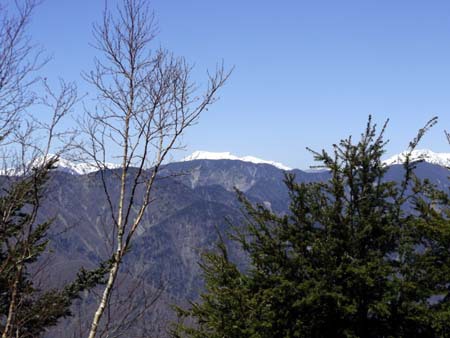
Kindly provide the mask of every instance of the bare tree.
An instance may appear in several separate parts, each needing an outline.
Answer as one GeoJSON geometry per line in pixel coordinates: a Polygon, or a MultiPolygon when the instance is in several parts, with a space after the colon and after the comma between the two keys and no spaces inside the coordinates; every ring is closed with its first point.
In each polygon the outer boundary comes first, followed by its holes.
{"type": "Polygon", "coordinates": [[[60,81],[59,91],[55,92],[48,83],[39,76],[38,72],[49,60],[42,55],[42,49],[33,43],[27,32],[28,27],[33,13],[41,0],[22,0],[10,1],[0,0],[0,134],[1,172],[11,174],[24,173],[40,161],[42,165],[48,157],[51,146],[56,140],[63,141],[59,143],[60,149],[54,153],[61,153],[69,147],[70,142],[66,142],[70,132],[57,130],[60,121],[67,115],[78,99],[76,85],[60,81]],[[47,123],[42,115],[38,118],[26,111],[37,104],[41,105],[40,111],[50,111],[50,119],[47,123]],[[34,92],[38,84],[43,84],[43,95],[39,96],[34,92]]]}
{"type": "Polygon", "coordinates": [[[2,338],[38,336],[49,326],[54,325],[59,318],[66,315],[71,302],[84,287],[85,281],[92,276],[90,272],[82,271],[74,282],[66,285],[62,290],[39,291],[33,288],[34,281],[28,269],[45,250],[47,242],[46,232],[51,222],[38,222],[37,220],[49,172],[61,154],[71,147],[72,133],[60,129],[60,123],[71,111],[78,99],[76,85],[60,81],[60,89],[54,92],[49,84],[38,76],[38,71],[47,62],[37,45],[33,45],[27,33],[28,24],[39,0],[24,0],[8,1],[0,0],[0,156],[1,160],[0,203],[0,293],[2,305],[0,311],[0,330],[2,338]],[[43,94],[38,95],[34,92],[39,84],[43,85],[43,94]],[[42,115],[38,117],[30,112],[38,109],[42,115]],[[45,304],[52,304],[52,307],[41,308],[45,304]],[[36,319],[36,310],[39,314],[39,320],[36,319]]]}
{"type": "Polygon", "coordinates": [[[39,0],[8,1],[0,0],[0,136],[3,139],[16,127],[21,113],[35,101],[35,94],[30,90],[32,85],[38,80],[35,72],[47,61],[41,57],[41,52],[37,46],[33,45],[27,34],[27,29],[32,13],[38,4],[39,0]]]}
{"type": "Polygon", "coordinates": [[[58,125],[61,119],[68,114],[77,100],[75,87],[62,83],[61,91],[57,94],[47,88],[52,100],[45,98],[43,102],[53,111],[49,124],[26,119],[18,119],[24,126],[7,127],[11,143],[1,145],[3,151],[8,145],[13,148],[8,152],[10,157],[8,161],[4,158],[7,177],[2,178],[2,189],[7,192],[1,195],[0,230],[1,247],[0,272],[8,283],[9,292],[8,307],[4,326],[0,325],[2,329],[2,338],[17,337],[23,337],[20,333],[28,326],[28,322],[36,321],[33,315],[28,316],[24,314],[24,307],[32,306],[24,301],[23,282],[26,266],[34,262],[43,251],[46,245],[45,233],[50,223],[40,223],[36,221],[39,212],[45,184],[48,178],[49,171],[58,160],[59,156],[65,149],[67,144],[63,145],[55,154],[49,154],[56,139],[66,133],[57,131],[58,125]]]}
{"type": "Polygon", "coordinates": [[[89,338],[95,337],[102,317],[106,308],[124,257],[140,224],[147,207],[153,198],[152,189],[159,170],[171,151],[180,147],[180,137],[186,129],[196,123],[201,113],[206,110],[216,99],[217,92],[224,84],[230,73],[225,71],[222,64],[213,74],[208,73],[208,83],[202,91],[191,79],[192,68],[184,58],[176,57],[165,49],[151,49],[156,33],[154,18],[150,11],[146,0],[124,0],[113,15],[112,11],[105,9],[102,23],[94,26],[95,47],[101,52],[101,58],[95,60],[95,69],[84,76],[88,82],[94,86],[98,94],[97,99],[98,105],[94,111],[88,111],[82,124],[87,140],[82,146],[83,150],[99,168],[111,216],[111,230],[114,234],[114,251],[108,278],[91,325],[89,338]],[[120,190],[118,198],[114,199],[107,184],[104,172],[106,160],[116,157],[120,162],[119,172],[120,190]]]}
{"type": "MultiPolygon", "coordinates": [[[[12,162],[17,163],[18,154],[24,154],[27,142],[23,142],[12,150],[4,149],[9,145],[14,145],[15,141],[20,140],[24,141],[35,129],[29,124],[21,125],[23,114],[26,108],[34,103],[35,97],[30,88],[32,84],[36,82],[35,71],[40,67],[39,54],[32,45],[26,33],[26,29],[37,2],[33,0],[28,0],[21,2],[14,2],[13,6],[5,1],[0,2],[0,116],[0,139],[2,148],[3,174],[10,170],[14,171],[12,162]]],[[[15,236],[2,236],[2,248],[8,253],[2,255],[0,270],[2,276],[6,275],[6,271],[11,265],[14,269],[10,283],[10,299],[7,305],[6,318],[2,330],[2,338],[11,337],[19,301],[18,288],[20,279],[22,275],[25,257],[21,255],[12,255],[17,251],[15,246],[23,241],[15,236]]],[[[19,202],[15,199],[24,199],[26,192],[10,194],[14,199],[10,199],[11,205],[3,208],[0,227],[3,235],[9,233],[13,216],[14,204],[19,202]]],[[[30,214],[29,221],[22,227],[23,231],[16,232],[17,236],[25,238],[32,232],[32,225],[35,219],[37,207],[33,207],[30,214]]]]}

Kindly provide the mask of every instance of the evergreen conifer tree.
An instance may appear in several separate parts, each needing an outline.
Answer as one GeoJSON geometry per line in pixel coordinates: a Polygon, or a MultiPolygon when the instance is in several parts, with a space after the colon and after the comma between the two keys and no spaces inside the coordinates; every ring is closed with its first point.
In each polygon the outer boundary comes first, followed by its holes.
{"type": "MultiPolygon", "coordinates": [[[[250,267],[242,272],[228,257],[226,246],[221,240],[218,251],[205,254],[202,264],[206,287],[200,302],[194,302],[189,310],[177,308],[180,320],[172,332],[174,337],[265,337],[450,337],[450,231],[448,195],[436,189],[429,181],[418,179],[414,174],[415,163],[411,163],[408,154],[404,166],[404,176],[400,183],[386,180],[385,175],[388,169],[381,160],[386,143],[383,139],[384,127],[379,134],[369,117],[368,125],[359,142],[355,144],[350,137],[334,146],[334,153],[313,153],[329,172],[329,180],[325,182],[298,183],[293,175],[287,174],[285,180],[290,196],[290,212],[285,215],[277,215],[261,205],[253,205],[239,192],[239,197],[246,209],[246,224],[233,230],[232,237],[250,257],[250,267]]],[[[410,145],[411,152],[428,128],[436,123],[434,118],[419,133],[417,137],[410,145]]]]}
{"type": "Polygon", "coordinates": [[[55,325],[59,319],[71,315],[70,307],[74,299],[79,297],[80,292],[91,288],[103,281],[103,276],[107,270],[107,264],[101,264],[99,268],[91,271],[81,269],[75,279],[60,289],[41,290],[35,286],[30,270],[47,248],[48,243],[47,234],[52,221],[37,222],[38,209],[45,193],[45,187],[51,170],[57,159],[55,158],[32,170],[30,174],[14,178],[0,196],[0,329],[3,338],[16,337],[40,337],[48,327],[55,325]]]}

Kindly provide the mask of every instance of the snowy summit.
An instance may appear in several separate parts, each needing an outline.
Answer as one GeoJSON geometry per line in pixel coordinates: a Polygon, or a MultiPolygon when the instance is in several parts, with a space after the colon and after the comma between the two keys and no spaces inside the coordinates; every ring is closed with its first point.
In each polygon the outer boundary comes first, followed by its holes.
{"type": "MultiPolygon", "coordinates": [[[[55,165],[55,170],[73,175],[85,175],[99,170],[99,166],[92,162],[77,162],[62,158],[59,158],[55,165]]],[[[28,162],[25,169],[21,166],[10,168],[4,170],[0,169],[0,175],[14,176],[18,176],[22,175],[25,171],[29,170],[33,167],[41,165],[43,161],[43,158],[37,158],[32,161],[28,162]]],[[[105,163],[103,168],[114,169],[120,166],[112,163],[105,163]]],[[[51,158],[53,155],[49,154],[47,158],[51,158]]]]}
{"type": "Polygon", "coordinates": [[[214,152],[200,151],[196,151],[189,156],[185,157],[182,161],[203,160],[236,160],[258,164],[268,164],[276,167],[283,170],[291,170],[293,169],[279,162],[269,161],[250,156],[239,157],[234,155],[229,152],[214,152]]]}
{"type": "MultiPolygon", "coordinates": [[[[412,151],[410,161],[412,162],[421,160],[431,164],[435,164],[446,167],[450,167],[450,153],[438,153],[425,149],[420,150],[416,150],[412,151]]],[[[404,163],[407,152],[405,151],[401,153],[393,156],[383,161],[387,165],[401,164],[404,163]]]]}
{"type": "MultiPolygon", "coordinates": [[[[98,171],[99,170],[99,166],[92,162],[76,162],[61,158],[60,157],[56,164],[57,170],[72,174],[73,175],[83,175],[98,171]]],[[[118,168],[120,166],[117,164],[109,163],[105,163],[104,166],[105,168],[112,169],[118,168]]]]}

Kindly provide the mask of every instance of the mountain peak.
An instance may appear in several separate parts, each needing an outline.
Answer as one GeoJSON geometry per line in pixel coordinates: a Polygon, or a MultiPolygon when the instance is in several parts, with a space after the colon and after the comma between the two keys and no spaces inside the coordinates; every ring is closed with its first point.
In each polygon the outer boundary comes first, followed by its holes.
{"type": "Polygon", "coordinates": [[[258,164],[268,164],[276,167],[283,170],[291,170],[293,169],[281,163],[272,161],[264,160],[256,157],[250,156],[239,157],[228,152],[216,152],[200,151],[196,151],[188,156],[181,160],[183,161],[204,160],[236,160],[258,164]]]}
{"type": "MultiPolygon", "coordinates": [[[[98,171],[99,170],[99,166],[93,162],[81,162],[71,161],[63,158],[59,158],[58,162],[56,164],[56,170],[61,171],[75,175],[83,175],[98,171]]],[[[103,163],[104,168],[113,169],[120,167],[120,165],[112,163],[103,163]]]]}
{"type": "MultiPolygon", "coordinates": [[[[99,166],[93,162],[89,162],[73,161],[63,158],[59,157],[57,162],[55,164],[55,170],[73,175],[83,175],[98,171],[99,170],[99,166]]],[[[20,166],[16,167],[12,167],[4,170],[0,170],[0,175],[14,176],[18,176],[22,175],[33,167],[40,166],[44,162],[44,157],[38,157],[34,159],[29,161],[25,166],[25,168],[20,166]]],[[[114,169],[120,167],[118,164],[110,163],[105,163],[103,168],[114,169]]],[[[56,155],[49,154],[47,158],[50,158],[56,155]]]]}
{"type": "MultiPolygon", "coordinates": [[[[450,167],[450,153],[439,153],[426,149],[418,149],[411,152],[410,162],[411,160],[412,162],[421,160],[432,164],[436,164],[441,166],[450,167]]],[[[406,155],[409,152],[405,151],[401,153],[393,156],[383,161],[387,165],[401,164],[404,163],[406,155]]]]}

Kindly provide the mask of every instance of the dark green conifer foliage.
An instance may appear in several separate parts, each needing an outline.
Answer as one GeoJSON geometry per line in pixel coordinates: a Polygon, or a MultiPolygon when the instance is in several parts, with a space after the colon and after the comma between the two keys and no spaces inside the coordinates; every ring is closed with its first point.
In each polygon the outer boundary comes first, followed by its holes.
{"type": "MultiPolygon", "coordinates": [[[[174,337],[271,337],[450,337],[450,214],[448,195],[435,189],[428,181],[421,181],[414,174],[414,163],[410,163],[408,155],[404,167],[404,177],[401,183],[390,182],[384,179],[387,169],[381,160],[385,145],[383,138],[384,127],[379,134],[369,118],[368,125],[359,142],[353,144],[351,137],[335,145],[333,155],[323,151],[313,155],[329,170],[330,178],[327,182],[297,183],[293,175],[288,174],[285,180],[291,199],[289,215],[277,215],[260,205],[253,206],[240,192],[239,196],[246,210],[246,224],[233,230],[232,238],[240,243],[252,263],[247,271],[241,271],[229,260],[226,248],[222,241],[217,252],[205,254],[202,264],[206,286],[200,302],[192,304],[190,310],[178,309],[180,323],[176,324],[172,333],[174,337]]],[[[436,123],[434,118],[421,130],[409,148],[413,150],[427,129],[436,123]]]]}
{"type": "Polygon", "coordinates": [[[36,221],[40,204],[45,192],[45,185],[49,178],[49,174],[57,159],[53,159],[44,165],[32,170],[31,174],[22,177],[18,177],[0,194],[0,330],[3,337],[40,337],[48,327],[55,325],[60,318],[71,315],[70,307],[74,299],[78,298],[81,291],[89,289],[102,282],[103,276],[107,269],[107,264],[103,264],[97,269],[90,271],[82,269],[74,280],[61,289],[41,290],[35,287],[33,277],[30,273],[30,268],[46,250],[48,242],[47,233],[52,222],[48,221],[40,223],[36,221]]]}

